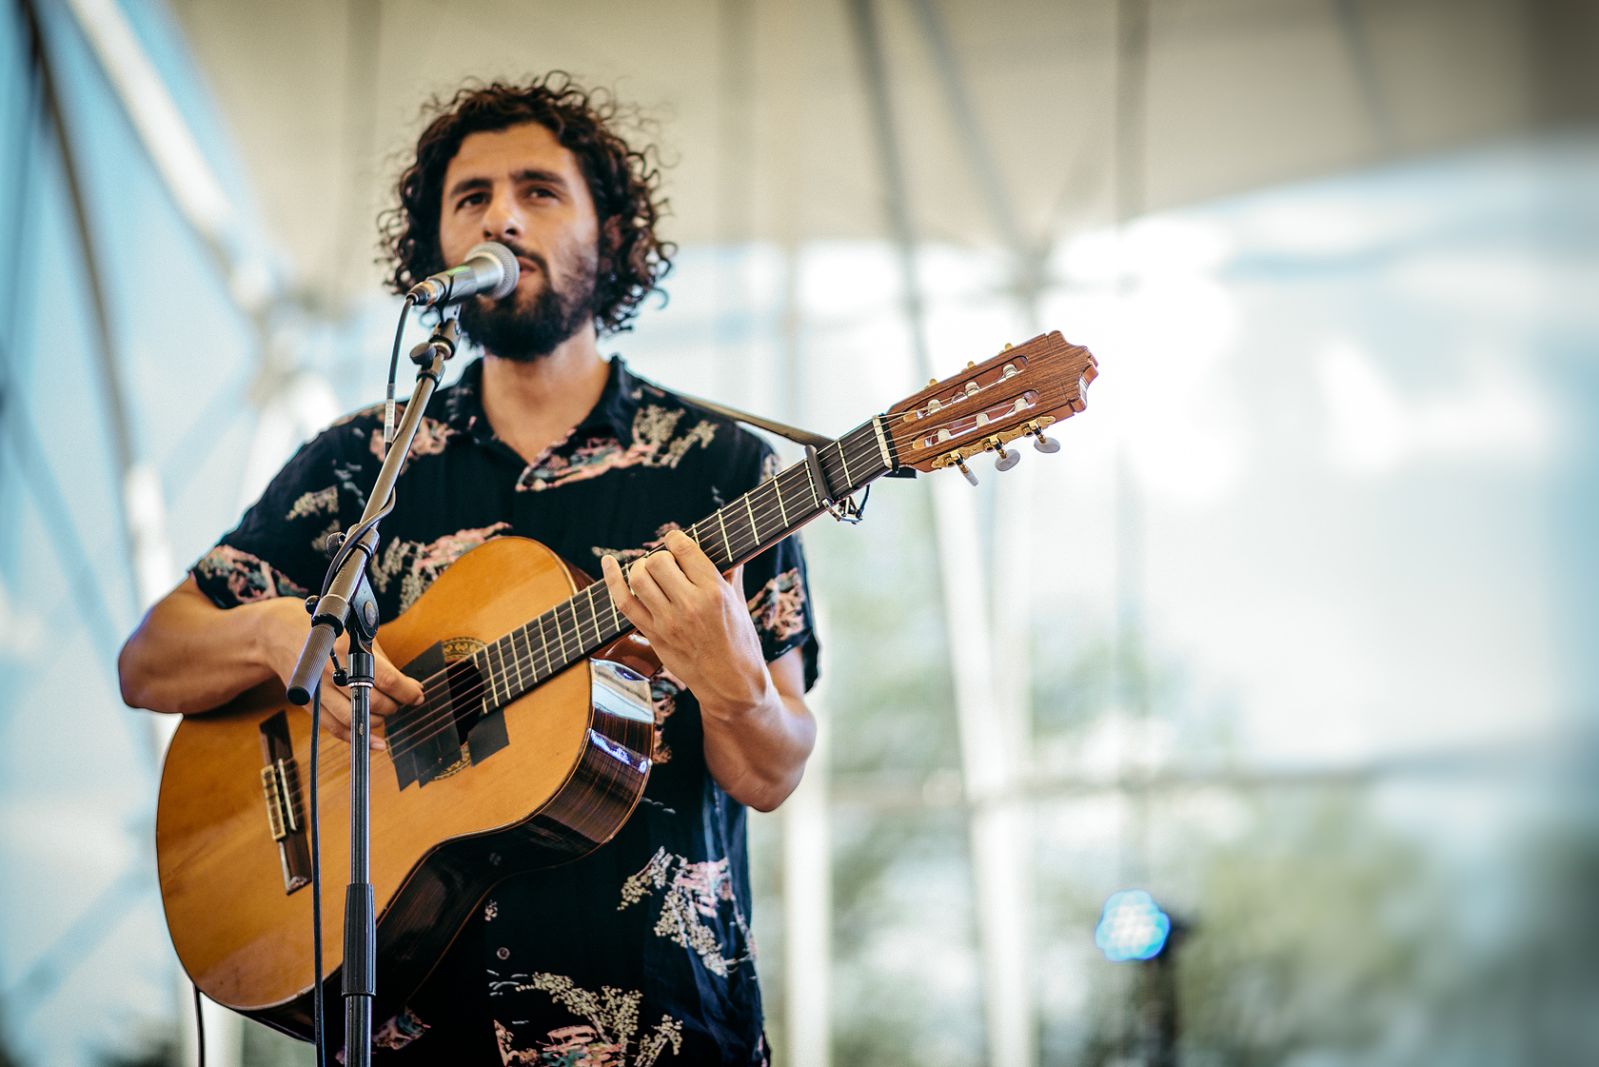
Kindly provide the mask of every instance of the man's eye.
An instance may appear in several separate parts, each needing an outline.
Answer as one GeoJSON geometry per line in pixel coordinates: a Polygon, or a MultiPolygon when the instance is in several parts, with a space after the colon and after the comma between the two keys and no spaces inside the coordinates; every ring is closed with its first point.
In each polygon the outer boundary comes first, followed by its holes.
{"type": "Polygon", "coordinates": [[[458,204],[458,209],[480,205],[486,201],[485,195],[481,193],[473,193],[462,197],[458,204]]]}

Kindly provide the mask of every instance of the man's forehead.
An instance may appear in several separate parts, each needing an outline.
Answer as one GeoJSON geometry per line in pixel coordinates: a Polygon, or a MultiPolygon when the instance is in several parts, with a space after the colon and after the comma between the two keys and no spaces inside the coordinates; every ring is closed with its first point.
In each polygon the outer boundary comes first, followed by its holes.
{"type": "Polygon", "coordinates": [[[560,143],[549,129],[535,121],[495,130],[474,132],[465,136],[446,169],[446,185],[462,178],[479,176],[488,177],[529,169],[544,170],[575,177],[580,174],[575,156],[560,143]]]}

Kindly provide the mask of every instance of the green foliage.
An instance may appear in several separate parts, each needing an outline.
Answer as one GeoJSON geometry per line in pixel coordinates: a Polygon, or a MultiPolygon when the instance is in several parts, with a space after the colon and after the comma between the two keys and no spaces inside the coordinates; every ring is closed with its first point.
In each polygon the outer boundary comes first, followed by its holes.
{"type": "Polygon", "coordinates": [[[1197,1061],[1248,1067],[1282,1064],[1303,1051],[1350,1054],[1377,1046],[1425,973],[1427,948],[1438,941],[1439,890],[1430,882],[1417,845],[1387,832],[1353,796],[1320,794],[1250,803],[1254,819],[1248,831],[1225,843],[1196,846],[1189,860],[1194,873],[1195,931],[1179,951],[1178,980],[1185,1046],[1197,1061]]]}

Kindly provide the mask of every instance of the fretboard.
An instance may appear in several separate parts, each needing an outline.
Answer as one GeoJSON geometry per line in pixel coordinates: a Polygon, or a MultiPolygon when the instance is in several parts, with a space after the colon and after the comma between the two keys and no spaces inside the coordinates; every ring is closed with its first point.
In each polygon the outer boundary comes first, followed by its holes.
{"type": "MultiPolygon", "coordinates": [[[[816,469],[806,460],[792,465],[685,530],[721,572],[753,558],[824,512],[829,499],[841,499],[889,472],[894,462],[875,418],[818,450],[816,469]]],[[[631,623],[616,609],[602,580],[472,654],[487,683],[489,706],[502,706],[632,629],[631,623]]]]}

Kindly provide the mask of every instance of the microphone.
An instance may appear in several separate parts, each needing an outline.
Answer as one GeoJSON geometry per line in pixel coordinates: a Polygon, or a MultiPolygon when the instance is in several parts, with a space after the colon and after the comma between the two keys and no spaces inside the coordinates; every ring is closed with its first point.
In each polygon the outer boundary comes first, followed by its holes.
{"type": "Polygon", "coordinates": [[[472,248],[462,264],[437,273],[418,283],[409,291],[408,297],[417,307],[430,307],[456,303],[481,293],[498,300],[513,291],[519,278],[519,265],[514,254],[504,245],[497,242],[483,242],[472,248]]]}

